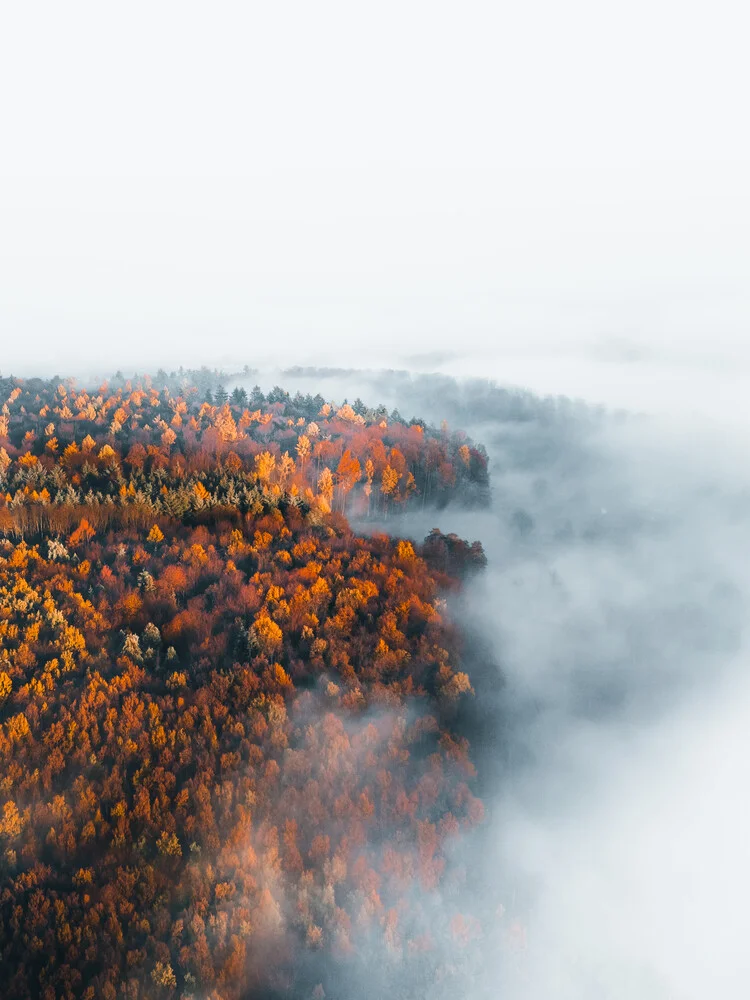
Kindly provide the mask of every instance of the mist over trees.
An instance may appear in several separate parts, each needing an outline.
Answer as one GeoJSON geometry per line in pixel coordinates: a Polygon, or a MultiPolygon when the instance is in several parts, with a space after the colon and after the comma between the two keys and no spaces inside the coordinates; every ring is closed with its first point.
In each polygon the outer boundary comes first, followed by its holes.
{"type": "MultiPolygon", "coordinates": [[[[557,983],[563,1000],[593,1000],[608,990],[655,1000],[681,978],[674,964],[643,941],[646,962],[631,964],[605,929],[606,892],[592,890],[578,909],[575,894],[608,865],[606,851],[638,793],[617,797],[619,783],[671,800],[659,782],[691,740],[682,708],[733,676],[750,586],[740,554],[747,545],[749,485],[717,447],[712,463],[643,419],[471,380],[382,372],[293,369],[283,372],[181,370],[82,384],[70,379],[0,379],[0,951],[7,997],[145,998],[378,997],[540,1000],[557,983]],[[639,749],[652,730],[676,731],[666,759],[639,749]],[[570,938],[567,906],[583,930],[570,938]]],[[[642,868],[623,860],[623,876],[637,882],[642,868]]],[[[630,914],[620,935],[637,933],[630,914]]]]}

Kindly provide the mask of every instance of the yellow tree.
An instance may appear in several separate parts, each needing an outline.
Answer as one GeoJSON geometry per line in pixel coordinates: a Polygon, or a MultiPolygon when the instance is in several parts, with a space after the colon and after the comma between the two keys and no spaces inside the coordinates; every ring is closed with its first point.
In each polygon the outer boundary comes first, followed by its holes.
{"type": "Polygon", "coordinates": [[[342,509],[345,510],[347,496],[361,477],[361,466],[359,460],[353,455],[349,449],[345,449],[337,468],[337,477],[342,496],[342,509]]]}
{"type": "Polygon", "coordinates": [[[309,438],[304,434],[299,436],[297,443],[296,450],[299,459],[304,468],[304,466],[308,458],[309,458],[311,446],[309,438]]]}
{"type": "Polygon", "coordinates": [[[21,815],[15,803],[12,800],[5,803],[3,810],[3,815],[0,821],[0,833],[10,839],[12,839],[19,836],[23,828],[26,819],[21,815]]]}
{"type": "Polygon", "coordinates": [[[168,426],[161,436],[161,441],[164,448],[168,451],[175,442],[176,440],[176,433],[170,428],[168,426]]]}
{"type": "Polygon", "coordinates": [[[365,495],[367,496],[368,502],[368,516],[370,512],[370,508],[372,488],[372,484],[374,473],[374,465],[372,459],[368,458],[365,463],[365,468],[366,482],[364,488],[365,495]]]}
{"type": "Polygon", "coordinates": [[[273,473],[276,466],[276,459],[274,455],[267,451],[265,451],[256,456],[255,460],[256,472],[261,483],[265,485],[270,484],[273,473]]]}
{"type": "Polygon", "coordinates": [[[231,442],[236,441],[239,435],[235,422],[228,404],[225,403],[217,412],[215,418],[215,424],[223,441],[231,442]]]}
{"type": "Polygon", "coordinates": [[[334,488],[333,476],[330,469],[326,466],[322,471],[318,479],[318,488],[319,494],[325,501],[329,509],[331,508],[334,488]]]}
{"type": "Polygon", "coordinates": [[[336,415],[341,419],[352,422],[356,420],[357,415],[350,404],[346,403],[338,410],[336,415]]]}
{"type": "Polygon", "coordinates": [[[283,634],[281,629],[270,617],[263,608],[256,618],[253,626],[251,632],[261,652],[267,655],[271,655],[280,649],[283,641],[283,634]]]}
{"type": "Polygon", "coordinates": [[[388,464],[383,470],[381,482],[381,491],[384,496],[391,496],[393,493],[401,477],[399,473],[388,464]]]}
{"type": "Polygon", "coordinates": [[[284,487],[288,479],[293,475],[296,470],[295,464],[288,452],[284,452],[284,453],[279,464],[279,482],[282,488],[284,487]]]}

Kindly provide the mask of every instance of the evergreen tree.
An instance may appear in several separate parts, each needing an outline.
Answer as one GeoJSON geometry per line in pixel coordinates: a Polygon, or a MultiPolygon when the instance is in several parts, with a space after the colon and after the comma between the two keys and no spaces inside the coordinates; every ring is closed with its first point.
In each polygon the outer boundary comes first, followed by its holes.
{"type": "Polygon", "coordinates": [[[270,403],[276,403],[278,402],[287,403],[290,398],[288,393],[276,384],[268,395],[267,400],[270,403]]]}

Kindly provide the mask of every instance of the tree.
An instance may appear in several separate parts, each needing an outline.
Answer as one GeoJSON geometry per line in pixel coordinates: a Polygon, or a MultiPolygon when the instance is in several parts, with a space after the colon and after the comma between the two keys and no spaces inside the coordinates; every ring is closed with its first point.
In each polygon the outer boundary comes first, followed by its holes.
{"type": "Polygon", "coordinates": [[[301,464],[304,466],[310,454],[311,445],[310,444],[310,439],[304,434],[299,436],[296,447],[296,451],[301,464]]]}
{"type": "Polygon", "coordinates": [[[7,801],[3,808],[3,815],[0,821],[0,834],[10,840],[12,840],[20,836],[24,826],[24,820],[14,801],[7,801]]]}
{"type": "Polygon", "coordinates": [[[283,633],[277,624],[269,617],[267,613],[263,612],[256,617],[252,630],[253,637],[260,651],[265,654],[272,655],[276,653],[281,647],[283,640],[283,633]]]}
{"type": "Polygon", "coordinates": [[[72,532],[68,539],[68,544],[72,547],[77,547],[94,537],[95,531],[89,522],[86,518],[82,518],[76,530],[72,532]]]}
{"type": "Polygon", "coordinates": [[[383,471],[381,481],[381,492],[384,496],[388,497],[392,495],[401,477],[401,475],[388,464],[383,471]]]}
{"type": "Polygon", "coordinates": [[[12,681],[10,675],[4,671],[0,671],[0,707],[9,697],[12,690],[12,681]]]}
{"type": "Polygon", "coordinates": [[[319,475],[317,484],[320,497],[324,500],[327,507],[330,510],[332,503],[334,487],[333,477],[330,468],[325,467],[319,475]]]}
{"type": "Polygon", "coordinates": [[[349,449],[345,449],[337,468],[337,477],[342,496],[342,510],[346,508],[346,498],[348,494],[359,480],[361,476],[361,466],[359,460],[353,455],[349,449]]]}
{"type": "Polygon", "coordinates": [[[273,473],[276,466],[276,459],[274,455],[267,451],[265,451],[256,456],[255,460],[256,472],[261,483],[265,485],[270,484],[273,473]]]}
{"type": "Polygon", "coordinates": [[[151,973],[151,977],[154,983],[158,986],[171,989],[177,987],[177,980],[171,965],[167,962],[158,961],[151,973]]]}
{"type": "Polygon", "coordinates": [[[161,435],[161,442],[164,448],[168,450],[173,446],[177,438],[175,431],[171,428],[168,427],[161,435]]]}

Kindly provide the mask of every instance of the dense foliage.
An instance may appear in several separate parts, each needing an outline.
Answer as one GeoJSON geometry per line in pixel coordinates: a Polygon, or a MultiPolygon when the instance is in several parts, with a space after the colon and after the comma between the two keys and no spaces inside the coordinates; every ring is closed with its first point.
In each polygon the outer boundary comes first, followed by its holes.
{"type": "MultiPolygon", "coordinates": [[[[480,546],[434,532],[421,548],[383,535],[357,537],[341,512],[389,509],[487,486],[485,456],[462,437],[303,399],[247,408],[242,401],[205,402],[197,391],[156,390],[149,382],[87,392],[71,384],[7,381],[0,421],[0,832],[0,956],[7,998],[209,996],[326,995],[318,955],[356,963],[362,946],[397,963],[418,963],[429,953],[433,975],[444,978],[453,961],[429,936],[423,907],[439,884],[447,895],[461,883],[461,868],[448,863],[451,845],[482,818],[466,742],[450,726],[461,699],[472,695],[470,679],[458,666],[460,639],[445,618],[441,595],[484,560],[480,546]]],[[[439,928],[460,951],[479,933],[475,921],[450,904],[440,909],[439,928]]]]}
{"type": "Polygon", "coordinates": [[[377,411],[358,412],[348,404],[335,408],[318,397],[287,397],[280,390],[266,398],[258,391],[249,402],[243,389],[219,403],[201,401],[197,387],[186,385],[175,395],[167,385],[157,390],[149,379],[115,388],[103,385],[95,393],[76,389],[73,382],[0,380],[0,394],[8,392],[0,413],[0,484],[4,497],[0,512],[0,530],[19,534],[68,531],[83,507],[88,521],[96,528],[115,523],[145,523],[159,516],[200,519],[202,514],[237,516],[294,504],[324,515],[332,510],[382,517],[415,503],[443,503],[452,498],[482,503],[488,498],[486,456],[461,434],[390,420],[377,411]]]}

